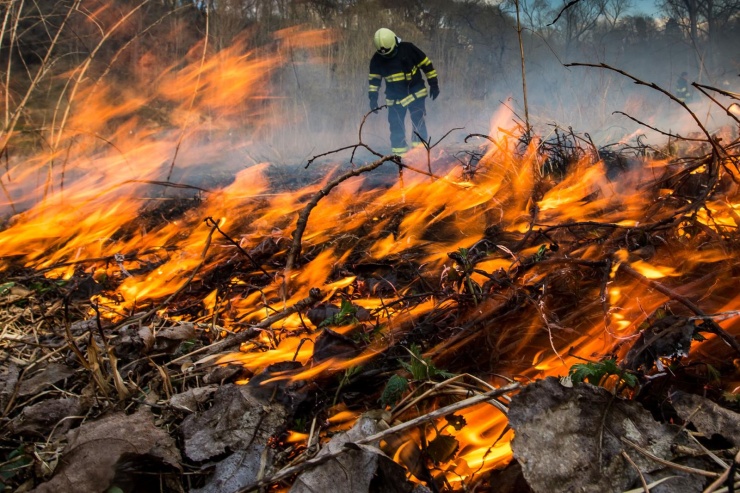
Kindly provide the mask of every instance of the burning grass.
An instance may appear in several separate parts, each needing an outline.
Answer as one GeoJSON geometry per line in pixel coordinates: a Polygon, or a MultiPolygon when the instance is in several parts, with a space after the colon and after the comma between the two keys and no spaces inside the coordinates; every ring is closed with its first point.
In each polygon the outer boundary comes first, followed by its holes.
{"type": "MultiPolygon", "coordinates": [[[[300,484],[316,491],[322,478],[295,475],[366,452],[397,484],[424,483],[432,490],[473,490],[489,487],[512,458],[509,406],[523,387],[552,375],[587,381],[642,404],[662,419],[677,419],[677,411],[664,404],[671,388],[702,394],[736,407],[740,385],[738,299],[738,142],[735,130],[688,139],[672,137],[665,149],[650,148],[641,141],[599,148],[586,136],[556,128],[547,139],[521,131],[506,108],[495,118],[489,135],[470,135],[465,146],[428,143],[401,158],[382,155],[361,141],[342,150],[315,157],[305,168],[259,164],[217,173],[231,128],[248,114],[254,135],[269,118],[269,99],[262,86],[280,58],[235,47],[208,57],[208,46],[197,45],[183,64],[173,65],[135,91],[84,82],[85,71],[72,73],[68,108],[60,112],[41,153],[12,153],[0,178],[9,218],[0,234],[0,315],[4,364],[0,378],[1,441],[0,478],[10,488],[46,487],[65,492],[64,480],[132,491],[244,491],[300,484]],[[168,120],[155,124],[146,113],[165,106],[168,120]],[[123,427],[139,438],[126,447],[123,427]],[[75,457],[100,458],[92,468],[75,457]],[[359,165],[359,152],[372,157],[359,165]]],[[[311,41],[310,33],[288,30],[277,39],[311,41]]]]}
{"type": "MultiPolygon", "coordinates": [[[[508,401],[497,387],[568,374],[576,364],[606,360],[621,362],[610,371],[588,370],[589,381],[607,383],[616,393],[655,404],[669,387],[700,389],[717,400],[735,401],[738,390],[737,268],[733,253],[737,242],[736,142],[722,148],[722,156],[705,145],[694,145],[680,160],[652,149],[635,152],[626,147],[601,154],[571,134],[556,144],[498,134],[461,154],[443,148],[419,149],[400,160],[388,155],[363,168],[322,166],[306,174],[319,180],[292,192],[281,188],[278,172],[266,165],[247,168],[221,189],[191,191],[144,204],[116,193],[95,195],[82,209],[55,210],[44,204],[17,217],[0,235],[6,279],[2,285],[6,370],[2,403],[7,451],[27,459],[8,481],[37,482],[51,474],[63,431],[116,409],[151,407],[161,424],[173,425],[207,410],[207,398],[176,406],[175,397],[235,381],[282,403],[283,421],[268,428],[272,463],[263,465],[261,485],[285,479],[314,463],[305,459],[343,423],[380,406],[388,423],[411,423],[381,434],[380,446],[417,480],[436,488],[457,489],[486,484],[492,471],[511,460],[508,401]],[[32,410],[63,398],[74,400],[57,415],[37,417],[32,410]],[[19,390],[34,377],[44,391],[31,394],[19,390]],[[53,363],[69,370],[59,379],[47,369],[53,363]],[[418,173],[430,159],[432,173],[418,173]],[[472,395],[484,396],[461,406],[472,395]]],[[[189,485],[202,484],[211,472],[199,466],[205,455],[185,452],[184,467],[192,468],[189,485]]],[[[182,473],[159,471],[172,481],[182,473]]],[[[248,489],[255,479],[237,485],[248,489]]]]}

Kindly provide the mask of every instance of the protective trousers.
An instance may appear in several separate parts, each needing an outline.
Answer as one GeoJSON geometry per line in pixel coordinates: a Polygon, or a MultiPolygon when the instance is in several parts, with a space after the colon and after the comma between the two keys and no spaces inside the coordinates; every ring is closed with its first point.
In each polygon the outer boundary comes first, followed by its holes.
{"type": "Polygon", "coordinates": [[[420,141],[419,137],[424,140],[428,140],[427,131],[425,121],[425,97],[413,100],[406,108],[399,103],[388,106],[388,118],[390,126],[390,136],[392,151],[394,154],[401,155],[409,150],[406,139],[405,126],[405,117],[407,109],[410,115],[412,124],[412,134],[411,141],[413,146],[419,145],[420,141]]]}

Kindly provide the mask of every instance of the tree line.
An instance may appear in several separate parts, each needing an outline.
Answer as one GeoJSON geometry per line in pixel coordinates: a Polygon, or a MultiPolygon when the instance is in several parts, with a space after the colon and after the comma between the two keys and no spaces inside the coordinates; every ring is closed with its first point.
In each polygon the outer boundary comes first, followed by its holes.
{"type": "MultiPolygon", "coordinates": [[[[521,91],[519,42],[517,37],[516,8],[520,14],[524,50],[534,104],[565,104],[562,87],[583,83],[584,75],[562,72],[563,62],[606,62],[671,87],[679,73],[687,72],[691,78],[736,91],[740,62],[737,47],[740,43],[740,0],[661,0],[655,16],[640,12],[630,0],[580,0],[575,2],[536,0],[410,0],[400,4],[393,0],[121,0],[114,2],[96,0],[6,0],[1,7],[0,66],[4,136],[20,125],[33,128],[44,122],[44,109],[54,106],[61,95],[64,77],[72,69],[88,62],[87,78],[103,77],[125,80],[140,70],[152,70],[192,55],[191,50],[207,35],[210,52],[217,53],[239,38],[249,46],[276,44],[274,32],[296,25],[325,31],[332,41],[322,51],[319,63],[307,63],[308,55],[298,46],[280,46],[289,63],[271,81],[286,94],[297,96],[285,102],[285,112],[306,119],[306,102],[317,105],[346,125],[366,106],[367,63],[372,52],[371,36],[378,27],[388,27],[424,49],[438,68],[445,100],[453,103],[482,101],[521,91]]],[[[614,90],[613,82],[594,75],[578,93],[593,105],[614,90]]]]}

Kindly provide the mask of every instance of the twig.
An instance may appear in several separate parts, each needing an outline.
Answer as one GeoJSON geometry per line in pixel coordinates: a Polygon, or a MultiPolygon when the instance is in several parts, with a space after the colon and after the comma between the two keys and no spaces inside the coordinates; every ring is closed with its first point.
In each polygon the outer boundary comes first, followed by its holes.
{"type": "MultiPolygon", "coordinates": [[[[411,395],[397,404],[397,409],[392,412],[391,421],[393,421],[403,414],[407,410],[417,403],[441,389],[467,377],[469,377],[492,390],[496,390],[495,388],[486,382],[472,375],[466,373],[457,375],[442,382],[435,383],[432,387],[420,395],[410,400],[411,395]],[[402,403],[404,407],[398,408],[402,403]],[[408,400],[410,402],[403,402],[408,400]]],[[[503,405],[500,402],[494,406],[503,405]]],[[[507,412],[503,408],[502,412],[507,412]]]]}
{"type": "Polygon", "coordinates": [[[296,228],[292,234],[293,240],[287,256],[285,271],[285,279],[287,280],[290,271],[295,263],[296,259],[300,253],[302,236],[306,228],[309,216],[313,208],[315,208],[320,200],[327,195],[337,186],[344,181],[352,177],[374,170],[386,162],[391,161],[398,162],[398,157],[394,155],[387,155],[365,166],[350,170],[326,184],[322,189],[318,191],[300,213],[296,224],[296,228]]]}
{"type": "Polygon", "coordinates": [[[303,169],[307,169],[317,158],[334,154],[346,150],[351,149],[353,150],[350,162],[353,162],[354,154],[358,148],[364,148],[377,157],[382,159],[382,155],[363,143],[362,138],[362,129],[369,115],[375,113],[379,110],[388,107],[384,105],[370,111],[364,115],[358,130],[358,143],[352,145],[346,146],[319,154],[315,155],[307,161],[307,163],[303,169]]]}
{"type": "Polygon", "coordinates": [[[556,18],[549,24],[546,26],[549,27],[555,24],[560,18],[566,10],[567,10],[581,1],[582,0],[571,0],[569,3],[564,6],[558,14],[556,18]]]}
{"type": "Polygon", "coordinates": [[[704,126],[701,121],[685,102],[682,101],[668,91],[654,83],[650,82],[646,82],[622,70],[603,63],[596,64],[586,63],[570,63],[565,65],[567,67],[586,67],[601,68],[613,71],[622,75],[632,80],[635,84],[649,87],[662,93],[675,102],[682,106],[689,114],[707,138],[707,140],[713,148],[718,156],[723,154],[723,150],[712,137],[710,133],[704,126]]]}
{"type": "Polygon", "coordinates": [[[705,493],[712,493],[716,491],[722,484],[726,482],[729,484],[734,481],[734,478],[731,478],[731,473],[738,463],[740,463],[740,450],[735,457],[732,465],[726,468],[724,472],[711,484],[702,492],[705,493]]]}
{"type": "Polygon", "coordinates": [[[300,464],[283,469],[272,476],[255,482],[237,491],[236,493],[245,493],[269,485],[287,478],[306,469],[314,467],[337,457],[347,451],[352,449],[353,445],[364,445],[372,443],[399,432],[439,418],[458,411],[493,399],[503,394],[518,390],[521,384],[516,382],[495,390],[457,402],[393,427],[357,441],[346,444],[344,449],[308,460],[300,464]]]}
{"type": "Polygon", "coordinates": [[[184,189],[190,189],[195,190],[206,193],[211,193],[210,190],[199,187],[192,185],[175,183],[167,181],[147,180],[126,180],[120,184],[139,183],[155,185],[166,187],[184,189]]]}
{"type": "Polygon", "coordinates": [[[238,249],[238,251],[247,257],[256,269],[260,270],[262,273],[268,277],[272,277],[261,265],[257,263],[254,259],[247,251],[242,248],[240,244],[224,233],[219,227],[217,221],[210,217],[205,219],[205,223],[213,227],[228,241],[238,249]]]}
{"type": "MultiPolygon", "coordinates": [[[[82,0],[76,0],[68,9],[51,42],[41,63],[39,68],[22,99],[16,107],[12,115],[8,119],[6,116],[6,124],[0,134],[0,152],[7,152],[8,144],[14,132],[16,125],[24,111],[25,107],[35,90],[43,76],[48,72],[52,55],[62,33],[66,32],[64,28],[74,12],[77,12],[82,0]]],[[[10,92],[6,85],[6,97],[10,92]]],[[[10,71],[8,71],[8,78],[10,75],[10,71]]]]}
{"type": "Polygon", "coordinates": [[[736,123],[740,124],[740,120],[727,108],[722,105],[719,101],[708,93],[705,89],[709,89],[716,90],[716,89],[693,82],[692,86],[696,87],[699,91],[718,106],[724,110],[727,116],[731,117],[736,123]]]}
{"type": "Polygon", "coordinates": [[[655,455],[649,451],[632,442],[624,437],[620,437],[620,440],[634,449],[646,457],[656,462],[674,469],[686,472],[688,473],[701,475],[707,477],[715,478],[721,476],[717,473],[703,470],[681,465],[661,458],[655,455]]]}
{"type": "Polygon", "coordinates": [[[634,461],[626,452],[622,449],[621,454],[633,468],[637,471],[645,493],[649,493],[650,491],[649,487],[642,472],[634,461]]]}
{"type": "Polygon", "coordinates": [[[211,355],[233,347],[240,345],[256,335],[260,331],[258,330],[267,328],[274,323],[285,318],[294,313],[302,311],[312,306],[318,302],[323,298],[323,293],[318,288],[314,288],[309,291],[309,296],[297,302],[293,305],[285,309],[266,318],[257,324],[242,332],[237,333],[233,338],[224,340],[214,344],[210,345],[206,351],[206,354],[211,355]]]}
{"type": "Polygon", "coordinates": [[[615,111],[611,114],[618,114],[622,115],[639,124],[649,128],[654,131],[669,137],[686,141],[699,142],[706,142],[706,139],[690,138],[681,136],[677,134],[673,134],[659,129],[644,122],[622,111],[615,111]]]}
{"type": "Polygon", "coordinates": [[[526,74],[525,63],[525,57],[522,36],[522,28],[520,18],[519,0],[515,0],[517,30],[520,53],[523,96],[523,100],[525,117],[525,133],[529,139],[531,130],[528,107],[526,74]]]}
{"type": "Polygon", "coordinates": [[[451,133],[456,130],[462,130],[464,127],[456,127],[451,129],[447,132],[435,143],[431,145],[431,136],[428,141],[423,139],[421,135],[416,131],[413,132],[425,148],[427,156],[427,160],[428,176],[432,177],[437,179],[433,174],[431,167],[431,150],[440,143],[451,133]]]}

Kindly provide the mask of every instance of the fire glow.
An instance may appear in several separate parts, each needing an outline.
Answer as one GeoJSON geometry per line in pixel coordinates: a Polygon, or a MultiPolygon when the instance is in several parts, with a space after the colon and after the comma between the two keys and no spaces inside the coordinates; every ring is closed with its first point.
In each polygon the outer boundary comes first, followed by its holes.
{"type": "MultiPolygon", "coordinates": [[[[494,385],[503,383],[496,375],[510,375],[522,380],[564,375],[579,358],[597,359],[605,354],[625,352],[620,341],[636,334],[649,315],[669,301],[666,296],[616,272],[622,262],[652,281],[683,276],[716,312],[740,307],[732,268],[718,267],[726,276],[703,276],[707,268],[736,261],[720,247],[705,245],[697,249],[688,225],[684,248],[659,249],[642,259],[637,251],[607,250],[584,229],[577,242],[566,238],[568,232],[590,224],[614,232],[605,238],[628,237],[637,225],[658,224],[675,212],[637,186],[652,179],[667,163],[656,160],[625,172],[617,180],[607,180],[603,162],[585,158],[572,166],[562,181],[547,183],[537,170],[540,159],[535,141],[522,150],[517,139],[492,130],[493,139],[472,178],[463,182],[460,170],[443,150],[431,150],[436,178],[405,171],[403,187],[398,180],[378,188],[364,188],[362,177],[347,180],[320,202],[311,215],[303,240],[304,261],[286,277],[275,261],[259,264],[273,280],[256,288],[239,273],[229,273],[230,283],[202,294],[202,313],[191,320],[238,332],[309,296],[311,288],[321,288],[326,302],[349,300],[369,311],[377,328],[357,356],[313,362],[313,346],[320,331],[295,314],[274,323],[237,352],[220,356],[219,364],[239,364],[255,374],[272,363],[296,361],[305,366],[299,371],[276,375],[265,382],[312,380],[369,364],[425,323],[425,319],[463,297],[470,310],[440,338],[429,334],[425,353],[442,368],[474,374],[494,385]],[[588,261],[613,260],[611,276],[605,281],[606,312],[600,304],[573,299],[569,313],[560,311],[547,290],[561,288],[537,283],[567,264],[558,262],[553,244],[569,242],[567,258],[588,261]],[[509,292],[500,285],[487,288],[495,295],[479,299],[466,287],[451,280],[456,267],[447,254],[475,248],[486,255],[469,274],[471,285],[483,286],[500,273],[523,286],[539,286],[516,316],[495,317],[509,292]],[[413,266],[420,281],[406,284],[374,277],[375,289],[351,269],[356,265],[413,266]],[[515,255],[502,244],[512,237],[519,240],[536,230],[545,233],[515,255]],[[547,188],[537,197],[535,187],[547,188]]],[[[308,184],[299,191],[275,193],[270,187],[265,163],[238,170],[230,184],[203,193],[179,219],[148,225],[139,218],[143,206],[153,205],[151,182],[167,180],[176,158],[177,181],[185,182],[223,158],[223,152],[238,153],[245,142],[226,147],[229,130],[249,119],[256,136],[259,125],[270,125],[263,82],[282,61],[273,53],[258,53],[237,45],[210,57],[191,56],[192,63],[183,68],[172,67],[142,82],[141,91],[125,91],[112,87],[81,87],[67,125],[53,148],[39,154],[14,158],[0,177],[5,191],[3,210],[16,212],[0,235],[0,269],[21,265],[56,279],[69,279],[81,270],[100,282],[115,279],[116,290],[95,297],[103,316],[115,322],[138,309],[155,305],[184,287],[204,285],[208,274],[242,259],[239,249],[250,251],[265,243],[275,245],[272,259],[282,258],[289,247],[297,214],[324,183],[308,184]],[[172,128],[166,129],[142,122],[138,114],[155,101],[169,102],[172,128]],[[216,235],[202,220],[216,217],[219,228],[238,241],[238,247],[216,235]]],[[[505,416],[485,403],[461,412],[468,425],[458,431],[436,423],[460,442],[460,453],[441,468],[452,482],[496,468],[512,458],[505,416]]],[[[737,228],[737,189],[733,184],[732,202],[716,202],[696,219],[714,233],[737,228]]],[[[292,30],[279,33],[278,40],[303,46],[317,46],[311,33],[292,30]]],[[[427,155],[420,148],[403,159],[411,167],[425,170],[427,155]]],[[[505,127],[514,117],[503,108],[493,119],[493,129],[505,127]]],[[[730,319],[720,324],[733,335],[740,329],[737,323],[730,319]]],[[[598,281],[590,291],[577,296],[599,300],[598,281]]],[[[571,269],[573,277],[596,276],[595,271],[571,269]]],[[[353,326],[336,328],[337,333],[352,336],[353,326]]],[[[292,433],[289,442],[305,440],[307,435],[292,433]]],[[[333,420],[345,421],[344,412],[333,420]]]]}

